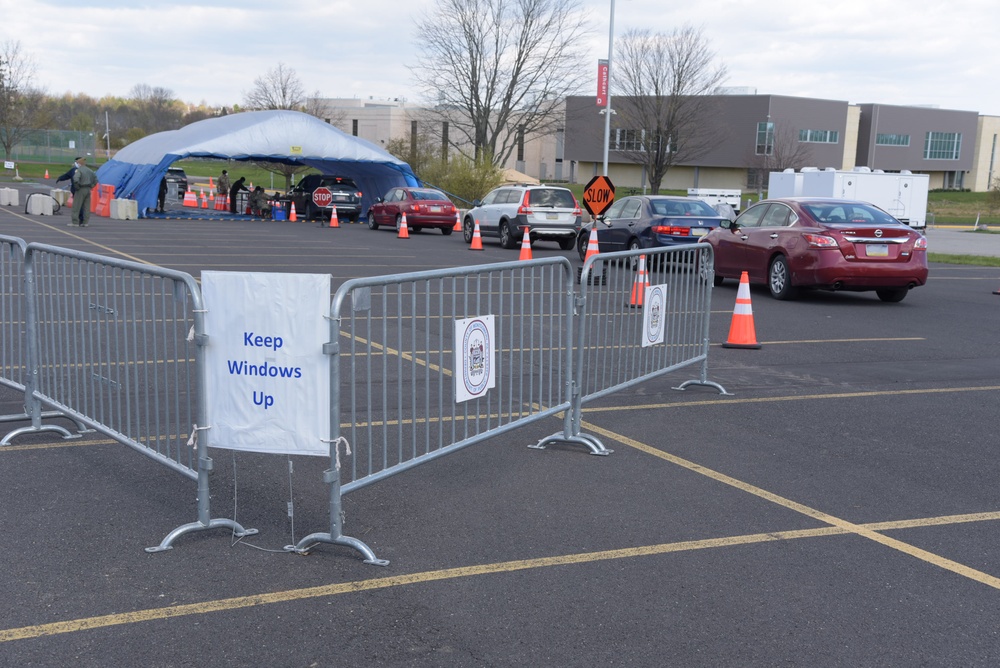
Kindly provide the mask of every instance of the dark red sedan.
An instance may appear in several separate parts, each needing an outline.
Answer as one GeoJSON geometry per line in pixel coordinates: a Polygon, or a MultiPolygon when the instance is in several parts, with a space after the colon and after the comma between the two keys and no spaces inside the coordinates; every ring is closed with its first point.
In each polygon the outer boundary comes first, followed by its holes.
{"type": "Polygon", "coordinates": [[[713,246],[715,259],[715,280],[717,286],[726,278],[739,279],[743,271],[747,271],[751,283],[768,285],[772,297],[789,300],[801,288],[854,291],[874,291],[883,302],[900,302],[910,289],[925,284],[928,273],[926,253],[927,241],[923,235],[870,204],[858,201],[800,197],[762,201],[748,209],[732,222],[724,221],[701,240],[713,246]]]}
{"type": "Polygon", "coordinates": [[[381,225],[390,226],[397,230],[400,228],[403,212],[406,214],[408,231],[419,232],[425,228],[438,228],[445,236],[452,233],[456,220],[457,209],[443,192],[431,188],[397,187],[389,191],[384,198],[378,198],[368,213],[368,229],[377,230],[381,225]]]}

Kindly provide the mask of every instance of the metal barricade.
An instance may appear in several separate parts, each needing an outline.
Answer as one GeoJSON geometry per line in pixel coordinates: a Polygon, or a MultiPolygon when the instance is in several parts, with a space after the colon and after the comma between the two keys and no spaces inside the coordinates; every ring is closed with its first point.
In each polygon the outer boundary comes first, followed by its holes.
{"type": "Polygon", "coordinates": [[[34,334],[28,341],[37,348],[32,373],[36,380],[32,396],[193,480],[198,482],[198,521],[174,529],[153,551],[169,549],[176,538],[192,531],[228,527],[243,536],[255,533],[228,519],[210,519],[208,475],[212,467],[205,438],[198,439],[198,425],[207,425],[203,367],[204,315],[200,291],[190,274],[41,244],[28,244],[25,256],[27,303],[33,306],[34,334]]]}
{"type": "MultiPolygon", "coordinates": [[[[14,429],[0,439],[0,445],[7,445],[17,436],[33,432],[54,431],[66,438],[79,438],[79,433],[73,434],[61,426],[41,423],[44,418],[62,417],[61,413],[53,411],[43,411],[40,401],[32,397],[30,386],[33,380],[27,369],[33,368],[29,358],[29,312],[30,306],[25,293],[25,252],[28,245],[21,239],[0,235],[0,341],[0,384],[24,394],[24,413],[0,416],[0,423],[30,420],[31,425],[14,429]]],[[[83,425],[77,422],[78,430],[84,430],[83,425]]]]}
{"type": "Polygon", "coordinates": [[[729,394],[723,386],[707,379],[711,293],[714,282],[714,259],[712,248],[705,243],[672,247],[598,254],[586,261],[580,275],[581,293],[580,321],[577,330],[577,382],[579,387],[573,410],[573,434],[580,433],[582,404],[650,379],[689,366],[699,365],[699,377],[682,383],[673,389],[682,390],[693,384],[712,386],[722,394],[729,394]],[[663,286],[664,310],[655,317],[662,318],[658,326],[663,328],[663,344],[643,346],[645,285],[663,286]]]}
{"type": "Polygon", "coordinates": [[[331,309],[331,340],[325,352],[334,356],[331,374],[331,466],[324,478],[330,486],[330,532],[310,534],[288,549],[303,553],[319,542],[346,545],[361,551],[367,563],[383,564],[364,543],[342,534],[341,495],[470,445],[560,413],[566,414],[564,431],[544,440],[579,444],[595,452],[606,452],[598,440],[568,434],[571,401],[574,279],[569,262],[563,258],[513,262],[352,280],[343,284],[334,297],[331,309]],[[496,360],[495,387],[478,397],[459,403],[455,383],[456,320],[494,315],[496,360]],[[342,468],[340,451],[344,440],[350,445],[351,457],[342,468]]]}

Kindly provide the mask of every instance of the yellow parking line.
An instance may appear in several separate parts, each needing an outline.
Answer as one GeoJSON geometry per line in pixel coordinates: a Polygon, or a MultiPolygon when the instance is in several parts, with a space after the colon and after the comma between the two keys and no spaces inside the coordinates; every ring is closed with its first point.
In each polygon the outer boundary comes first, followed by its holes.
{"type": "Polygon", "coordinates": [[[505,573],[534,569],[658,555],[706,549],[714,549],[779,541],[852,534],[864,531],[899,529],[937,525],[1000,520],[1000,512],[992,512],[867,524],[848,527],[831,526],[800,530],[782,531],[669,543],[476,565],[334,584],[157,608],[0,630],[0,643],[83,631],[101,628],[253,607],[453,579],[505,573]]]}
{"type": "Polygon", "coordinates": [[[663,451],[635,440],[584,422],[583,426],[588,430],[619,442],[623,444],[719,482],[848,532],[868,539],[926,562],[994,588],[1000,590],[1000,578],[985,573],[893,538],[881,534],[869,527],[852,523],[754,486],[672,454],[663,451]]]}

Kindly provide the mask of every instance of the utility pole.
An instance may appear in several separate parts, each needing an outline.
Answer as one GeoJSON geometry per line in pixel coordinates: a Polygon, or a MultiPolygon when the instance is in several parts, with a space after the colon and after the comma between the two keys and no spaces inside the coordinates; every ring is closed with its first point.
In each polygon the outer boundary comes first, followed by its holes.
{"type": "Polygon", "coordinates": [[[608,176],[608,163],[610,136],[610,122],[611,116],[614,112],[611,106],[611,83],[613,75],[613,44],[614,26],[615,0],[610,0],[610,25],[609,30],[608,63],[608,85],[607,98],[605,108],[600,113],[604,114],[605,128],[603,155],[603,175],[608,176]]]}

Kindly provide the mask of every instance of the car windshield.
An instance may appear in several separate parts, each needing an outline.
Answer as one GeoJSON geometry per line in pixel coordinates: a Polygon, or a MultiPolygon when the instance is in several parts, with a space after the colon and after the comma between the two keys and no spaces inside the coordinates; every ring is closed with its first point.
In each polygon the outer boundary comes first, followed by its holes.
{"type": "Polygon", "coordinates": [[[569,190],[559,189],[536,189],[530,190],[529,202],[531,206],[540,207],[566,208],[571,209],[575,207],[575,201],[572,194],[569,190]]]}
{"type": "Polygon", "coordinates": [[[834,203],[804,203],[805,210],[818,222],[825,224],[842,224],[854,226],[863,225],[881,226],[900,223],[890,215],[872,206],[861,203],[847,203],[838,202],[834,203]]]}
{"type": "Polygon", "coordinates": [[[447,198],[444,194],[436,191],[429,191],[416,190],[410,191],[414,200],[446,200],[447,198]]]}
{"type": "Polygon", "coordinates": [[[665,216],[703,216],[718,217],[718,213],[701,200],[652,200],[651,203],[654,214],[665,216]]]}

